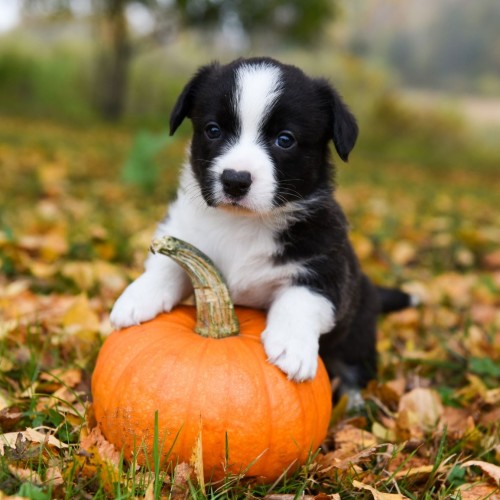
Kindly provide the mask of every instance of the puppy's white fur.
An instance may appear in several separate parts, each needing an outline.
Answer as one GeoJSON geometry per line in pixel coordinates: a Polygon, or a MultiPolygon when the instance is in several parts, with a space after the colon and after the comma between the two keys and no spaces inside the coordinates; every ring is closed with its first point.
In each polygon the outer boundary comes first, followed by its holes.
{"type": "Polygon", "coordinates": [[[223,190],[220,176],[225,169],[251,172],[252,182],[249,193],[239,202],[240,206],[259,212],[266,212],[272,209],[276,188],[276,182],[274,178],[274,165],[268,153],[260,144],[260,129],[266,117],[271,111],[273,106],[280,94],[280,69],[270,65],[263,64],[259,65],[244,65],[238,69],[236,77],[236,96],[233,106],[240,122],[241,132],[237,141],[229,146],[225,152],[216,160],[211,168],[215,178],[214,195],[216,203],[230,203],[223,190]]]}
{"type": "MultiPolygon", "coordinates": [[[[240,121],[241,133],[237,141],[229,146],[214,163],[213,172],[217,180],[224,169],[247,170],[253,175],[250,192],[238,203],[238,210],[229,210],[222,207],[227,203],[220,184],[214,191],[219,207],[209,207],[201,197],[200,188],[188,163],[183,171],[177,200],[171,205],[168,219],[159,225],[156,236],[171,235],[189,242],[208,255],[222,272],[228,284],[233,301],[239,305],[269,309],[267,326],[262,340],[269,359],[287,374],[289,378],[300,381],[314,377],[317,367],[319,336],[331,330],[335,321],[334,308],[327,299],[305,287],[293,285],[295,277],[306,272],[298,263],[276,264],[274,257],[283,251],[275,237],[276,233],[298,217],[308,202],[293,202],[279,208],[273,208],[276,185],[272,160],[259,142],[260,127],[280,93],[280,69],[269,65],[241,66],[237,75],[237,97],[234,103],[240,121]]],[[[163,311],[169,311],[192,290],[183,270],[172,261],[161,255],[149,255],[145,265],[145,273],[129,286],[116,303],[111,314],[111,323],[120,328],[150,320],[163,311]]]]}

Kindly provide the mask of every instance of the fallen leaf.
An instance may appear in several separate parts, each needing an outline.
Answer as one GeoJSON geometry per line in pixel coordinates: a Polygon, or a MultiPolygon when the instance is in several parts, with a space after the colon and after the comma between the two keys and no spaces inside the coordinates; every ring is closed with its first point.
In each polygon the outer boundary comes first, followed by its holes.
{"type": "Polygon", "coordinates": [[[476,483],[466,483],[459,486],[458,490],[460,493],[460,500],[500,500],[500,494],[496,495],[495,493],[498,493],[498,488],[488,484],[476,483]]]}
{"type": "Polygon", "coordinates": [[[109,443],[103,435],[99,427],[95,426],[88,435],[83,437],[80,442],[80,448],[90,453],[98,453],[101,460],[109,462],[116,467],[119,467],[120,461],[120,452],[116,450],[113,444],[109,443]]]}
{"type": "Polygon", "coordinates": [[[428,479],[430,475],[434,470],[434,465],[426,465],[424,466],[408,468],[403,470],[398,471],[394,476],[395,479],[411,479],[415,482],[422,482],[428,479]]]}
{"type": "Polygon", "coordinates": [[[171,489],[171,496],[172,500],[182,500],[186,498],[189,492],[189,487],[188,483],[193,473],[193,468],[188,464],[183,462],[175,466],[174,472],[172,488],[171,489]]]}
{"type": "Polygon", "coordinates": [[[456,408],[445,406],[438,425],[442,428],[446,427],[447,434],[454,439],[461,439],[466,435],[471,433],[475,428],[474,420],[469,410],[462,408],[456,408]]]}
{"type": "Polygon", "coordinates": [[[488,462],[475,460],[470,460],[460,465],[463,467],[477,466],[498,485],[500,485],[500,467],[496,465],[492,464],[488,462]]]}
{"type": "Polygon", "coordinates": [[[490,270],[495,270],[500,269],[500,249],[497,249],[485,255],[482,262],[484,266],[485,267],[490,270]]]}
{"type": "Polygon", "coordinates": [[[53,467],[48,467],[45,473],[46,482],[53,486],[59,486],[63,484],[64,482],[62,472],[60,468],[55,466],[51,466],[53,467]]]}
{"type": "Polygon", "coordinates": [[[334,432],[335,448],[341,450],[345,455],[356,453],[364,449],[377,445],[379,440],[371,433],[362,429],[357,428],[350,425],[345,425],[334,432]]]}
{"type": "Polygon", "coordinates": [[[36,485],[42,485],[43,481],[39,474],[35,471],[31,469],[19,467],[9,464],[8,467],[9,472],[18,479],[23,482],[27,481],[36,485]]]}
{"type": "Polygon", "coordinates": [[[39,378],[42,381],[52,382],[54,381],[67,387],[72,388],[79,384],[82,379],[82,370],[77,368],[70,369],[64,368],[60,368],[49,371],[51,372],[42,372],[39,378]]]}
{"type": "Polygon", "coordinates": [[[144,497],[144,500],[155,500],[155,493],[154,489],[155,485],[155,479],[153,478],[146,489],[144,497]]]}
{"type": "Polygon", "coordinates": [[[97,315],[90,306],[89,300],[84,293],[76,298],[70,308],[67,310],[62,319],[62,324],[70,333],[87,332],[95,332],[99,331],[100,322],[97,315]]]}
{"type": "Polygon", "coordinates": [[[417,250],[414,244],[408,241],[403,240],[396,242],[392,249],[391,257],[394,262],[399,265],[406,265],[414,260],[417,254],[417,250]]]}
{"type": "Polygon", "coordinates": [[[416,388],[402,396],[399,403],[398,411],[398,415],[396,419],[396,427],[401,439],[415,438],[420,439],[424,433],[433,429],[444,411],[439,395],[436,391],[426,388],[416,388]]]}
{"type": "Polygon", "coordinates": [[[68,445],[59,440],[52,435],[42,433],[31,428],[29,428],[24,431],[6,433],[0,435],[0,455],[4,456],[5,446],[15,449],[17,440],[21,438],[21,442],[28,442],[48,444],[60,449],[64,448],[68,448],[68,445]]]}
{"type": "Polygon", "coordinates": [[[408,497],[398,494],[394,494],[384,493],[377,490],[371,486],[360,482],[355,479],[352,484],[355,488],[367,490],[371,492],[373,496],[374,500],[407,500],[408,497]]]}
{"type": "Polygon", "coordinates": [[[199,431],[194,445],[192,454],[190,460],[190,464],[193,468],[199,486],[203,493],[205,493],[204,469],[203,464],[203,456],[202,433],[202,422],[200,417],[199,431]]]}

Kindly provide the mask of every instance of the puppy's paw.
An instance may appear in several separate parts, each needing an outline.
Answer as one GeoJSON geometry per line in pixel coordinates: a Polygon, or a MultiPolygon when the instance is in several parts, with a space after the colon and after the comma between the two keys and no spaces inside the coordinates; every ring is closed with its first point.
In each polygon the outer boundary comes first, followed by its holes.
{"type": "Polygon", "coordinates": [[[298,382],[309,380],[314,378],[316,374],[318,361],[318,340],[313,336],[307,336],[295,334],[289,329],[272,327],[268,327],[263,333],[262,338],[264,346],[269,362],[275,365],[283,371],[289,379],[298,382]]]}
{"type": "Polygon", "coordinates": [[[152,319],[161,313],[170,311],[175,304],[174,294],[163,280],[159,281],[157,276],[145,273],[129,285],[115,303],[110,315],[110,323],[117,329],[139,324],[152,319]]]}

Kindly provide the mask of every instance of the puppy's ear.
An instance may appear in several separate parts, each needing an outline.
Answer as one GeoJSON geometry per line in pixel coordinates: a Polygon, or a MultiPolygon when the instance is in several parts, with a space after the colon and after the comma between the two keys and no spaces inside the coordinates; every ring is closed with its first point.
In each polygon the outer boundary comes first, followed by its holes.
{"type": "Polygon", "coordinates": [[[209,65],[201,67],[193,77],[187,84],[178,98],[176,103],[170,116],[170,135],[172,136],[186,117],[190,118],[194,99],[198,91],[201,84],[207,77],[218,65],[218,63],[213,63],[209,65]]]}
{"type": "Polygon", "coordinates": [[[331,136],[337,152],[342,160],[347,162],[349,154],[352,150],[358,137],[358,126],[355,118],[338,93],[330,85],[326,80],[317,80],[322,98],[327,105],[331,118],[331,136]]]}

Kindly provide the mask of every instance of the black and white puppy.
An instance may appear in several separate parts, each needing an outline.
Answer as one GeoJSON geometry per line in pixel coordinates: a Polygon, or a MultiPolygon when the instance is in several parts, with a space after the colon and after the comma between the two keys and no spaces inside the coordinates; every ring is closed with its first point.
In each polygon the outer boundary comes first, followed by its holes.
{"type": "MultiPolygon", "coordinates": [[[[331,376],[340,376],[343,391],[364,386],[376,373],[375,331],[379,312],[406,307],[410,298],[401,292],[377,289],[362,273],[348,238],[345,216],[333,197],[333,174],[328,145],[332,140],[340,159],[346,161],[359,133],[355,118],[326,80],[309,78],[298,68],[267,58],[238,59],[227,65],[212,64],[201,68],[183,90],[171,115],[170,126],[172,135],[187,116],[193,122],[193,135],[189,159],[183,170],[176,201],[171,205],[168,217],[159,225],[156,236],[171,235],[187,241],[209,255],[224,275],[235,304],[267,309],[267,326],[262,338],[268,359],[295,381],[304,381],[315,376],[319,351],[331,376]]],[[[169,311],[192,291],[184,270],[162,255],[149,255],[145,265],[145,272],[125,290],[112,309],[111,322],[118,328],[150,320],[163,311],[169,311]]]]}

